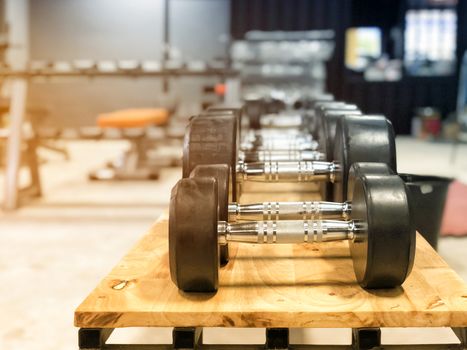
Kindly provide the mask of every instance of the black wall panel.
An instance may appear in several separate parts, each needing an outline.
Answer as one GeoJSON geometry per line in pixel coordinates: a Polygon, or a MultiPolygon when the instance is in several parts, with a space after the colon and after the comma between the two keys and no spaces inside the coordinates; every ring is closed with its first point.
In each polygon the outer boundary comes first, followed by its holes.
{"type": "MultiPolygon", "coordinates": [[[[400,82],[365,82],[361,76],[357,77],[346,70],[344,66],[345,31],[349,26],[369,24],[379,26],[385,29],[390,28],[392,24],[402,26],[405,1],[401,0],[279,0],[231,0],[231,34],[233,38],[241,39],[247,31],[255,29],[264,30],[292,30],[333,29],[336,34],[336,49],[333,57],[328,66],[328,77],[327,82],[328,90],[338,98],[355,103],[366,113],[377,113],[386,115],[393,123],[397,133],[409,133],[412,117],[416,108],[423,106],[433,106],[439,108],[445,116],[454,110],[457,91],[457,77],[424,78],[406,77],[400,82]]],[[[458,55],[460,58],[467,46],[467,0],[459,0],[458,55]]]]}
{"type": "Polygon", "coordinates": [[[335,28],[339,26],[345,16],[351,14],[344,9],[350,9],[350,0],[231,0],[232,15],[231,26],[231,32],[234,38],[242,38],[245,32],[252,29],[265,30],[299,30],[335,28]]]}

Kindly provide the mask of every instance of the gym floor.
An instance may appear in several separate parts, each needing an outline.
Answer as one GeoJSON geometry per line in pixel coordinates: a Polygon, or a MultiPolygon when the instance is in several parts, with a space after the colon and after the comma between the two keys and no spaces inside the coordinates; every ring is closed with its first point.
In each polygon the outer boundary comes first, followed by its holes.
{"type": "MultiPolygon", "coordinates": [[[[75,308],[100,280],[142,235],[168,204],[171,186],[179,179],[181,171],[177,168],[164,170],[158,182],[87,182],[87,172],[100,166],[107,160],[119,155],[127,144],[120,142],[91,142],[68,143],[71,159],[67,162],[57,155],[46,153],[41,154],[49,160],[42,168],[44,198],[32,202],[15,212],[1,214],[0,234],[0,307],[3,316],[0,320],[0,349],[62,349],[77,348],[77,330],[73,326],[73,313],[75,308]]],[[[460,145],[454,164],[450,160],[452,144],[436,144],[405,138],[398,138],[398,160],[400,172],[441,175],[455,177],[467,184],[467,145],[460,145]]],[[[459,238],[440,238],[439,252],[460,276],[467,282],[467,237],[459,238]]],[[[407,336],[406,330],[383,330],[383,342],[420,341],[453,341],[454,337],[448,329],[412,331],[411,336],[407,336]]],[[[128,329],[115,332],[110,342],[145,343],[169,340],[171,330],[143,329],[128,329]]],[[[309,332],[294,331],[291,335],[293,341],[334,342],[350,343],[350,330],[316,330],[309,332]]],[[[213,341],[228,342],[235,338],[243,342],[263,342],[264,338],[260,330],[235,330],[237,337],[214,330],[204,335],[213,341]]]]}

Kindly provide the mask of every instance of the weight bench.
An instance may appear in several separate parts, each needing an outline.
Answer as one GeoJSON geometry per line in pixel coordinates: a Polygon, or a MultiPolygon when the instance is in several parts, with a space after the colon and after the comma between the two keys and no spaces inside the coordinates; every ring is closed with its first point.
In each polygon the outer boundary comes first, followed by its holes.
{"type": "MultiPolygon", "coordinates": [[[[120,134],[122,138],[127,140],[131,143],[129,149],[118,159],[108,163],[105,167],[92,172],[88,175],[91,180],[154,180],[159,178],[160,164],[155,164],[148,156],[148,150],[157,146],[157,140],[148,136],[147,130],[150,128],[162,128],[168,125],[169,115],[168,110],[160,108],[144,108],[140,109],[127,109],[99,115],[97,119],[97,129],[101,135],[112,133],[120,134]]],[[[96,139],[95,134],[92,139],[96,139]]]]}

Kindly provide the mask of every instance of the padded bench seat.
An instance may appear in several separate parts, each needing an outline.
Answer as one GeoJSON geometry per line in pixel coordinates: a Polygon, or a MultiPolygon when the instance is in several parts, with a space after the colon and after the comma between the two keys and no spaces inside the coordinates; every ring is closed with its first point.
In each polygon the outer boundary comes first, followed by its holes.
{"type": "Polygon", "coordinates": [[[151,126],[163,126],[167,124],[169,119],[169,113],[167,109],[159,108],[138,108],[136,109],[126,109],[113,112],[100,114],[97,118],[97,125],[102,128],[139,128],[151,126]]]}

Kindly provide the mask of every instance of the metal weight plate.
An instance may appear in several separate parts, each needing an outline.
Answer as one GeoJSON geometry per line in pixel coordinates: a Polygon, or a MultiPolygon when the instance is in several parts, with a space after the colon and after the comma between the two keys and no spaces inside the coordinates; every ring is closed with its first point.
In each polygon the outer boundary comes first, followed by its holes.
{"type": "MultiPolygon", "coordinates": [[[[319,144],[321,148],[326,156],[326,160],[330,162],[334,160],[334,145],[337,121],[345,115],[361,115],[361,111],[354,105],[345,105],[340,109],[334,109],[330,108],[322,109],[317,115],[317,120],[319,128],[318,134],[319,136],[319,144]]],[[[333,183],[328,182],[323,185],[322,197],[328,200],[333,200],[333,183]]]]}
{"type": "Polygon", "coordinates": [[[337,103],[333,104],[323,105],[317,109],[316,116],[317,128],[316,132],[320,146],[330,162],[333,160],[333,147],[337,120],[344,115],[348,114],[351,115],[361,115],[361,113],[356,105],[348,104],[337,103]]]}
{"type": "Polygon", "coordinates": [[[322,114],[325,110],[332,109],[336,109],[343,108],[347,103],[340,101],[319,101],[314,104],[313,111],[314,118],[310,122],[310,129],[314,138],[318,140],[322,137],[319,130],[322,130],[321,122],[321,118],[322,114]]]}
{"type": "MultiPolygon", "coordinates": [[[[214,108],[210,107],[207,111],[203,111],[200,115],[204,117],[211,117],[216,118],[222,116],[234,116],[236,120],[236,127],[235,125],[236,133],[236,147],[238,147],[240,143],[241,137],[241,111],[240,109],[230,108],[214,108]]],[[[238,148],[234,151],[238,154],[238,148]]]]}
{"type": "MultiPolygon", "coordinates": [[[[229,166],[225,164],[217,164],[215,165],[199,165],[190,173],[190,178],[208,177],[212,177],[217,180],[218,196],[218,221],[228,221],[229,188],[229,166]]],[[[220,256],[219,256],[221,267],[227,264],[229,260],[229,255],[228,244],[220,246],[220,256]]]]}
{"type": "Polygon", "coordinates": [[[320,104],[324,103],[328,103],[334,101],[334,96],[330,94],[323,94],[311,97],[305,99],[303,109],[302,111],[306,117],[306,127],[309,132],[315,137],[314,131],[315,125],[315,105],[316,107],[320,104]]]}
{"type": "Polygon", "coordinates": [[[237,144],[236,117],[232,115],[227,115],[214,117],[201,115],[193,118],[187,128],[185,135],[183,149],[183,178],[188,177],[193,169],[198,165],[221,164],[226,164],[230,166],[231,176],[230,182],[232,190],[232,201],[237,201],[236,176],[237,150],[237,144]]]}
{"type": "Polygon", "coordinates": [[[349,116],[342,116],[337,122],[334,149],[334,161],[339,165],[339,170],[336,176],[333,186],[333,200],[338,202],[345,201],[347,196],[347,188],[348,176],[351,165],[358,162],[372,162],[388,164],[393,171],[397,172],[396,159],[395,139],[394,132],[391,122],[383,116],[376,115],[374,116],[349,116]]]}
{"type": "MultiPolygon", "coordinates": [[[[326,111],[346,109],[349,110],[358,110],[357,106],[351,104],[348,109],[346,103],[342,101],[328,100],[316,101],[313,107],[313,114],[311,118],[309,118],[308,125],[308,129],[312,135],[318,142],[320,150],[326,155],[326,159],[329,159],[328,144],[328,136],[327,129],[324,124],[325,124],[324,114],[326,111]]],[[[333,188],[331,183],[324,183],[320,185],[321,197],[326,200],[333,200],[332,190],[333,188]]]]}
{"type": "Polygon", "coordinates": [[[339,119],[345,115],[353,115],[355,116],[362,115],[361,111],[357,109],[353,110],[343,110],[330,110],[324,111],[323,116],[323,120],[322,124],[323,128],[323,132],[326,136],[325,140],[322,141],[326,143],[326,155],[328,161],[333,161],[334,153],[334,143],[336,132],[336,126],[339,119]]]}
{"type": "Polygon", "coordinates": [[[219,251],[217,225],[217,210],[218,206],[217,199],[217,180],[211,177],[182,178],[172,189],[169,212],[169,262],[171,278],[178,288],[186,292],[213,292],[217,290],[218,286],[219,251]]]}
{"type": "Polygon", "coordinates": [[[357,231],[355,238],[349,242],[355,274],[359,284],[365,288],[393,288],[401,285],[409,274],[413,265],[415,246],[415,227],[411,214],[407,189],[402,179],[396,175],[366,175],[355,178],[352,196],[352,220],[356,221],[357,231]]]}
{"type": "Polygon", "coordinates": [[[220,105],[218,106],[212,106],[208,108],[207,112],[211,113],[211,112],[215,113],[219,112],[221,113],[225,112],[226,113],[230,113],[234,114],[237,120],[237,127],[236,125],[237,133],[237,147],[239,144],[242,136],[241,133],[242,124],[243,106],[236,108],[237,107],[232,107],[220,105]]]}
{"type": "Polygon", "coordinates": [[[349,173],[347,185],[347,194],[346,199],[348,200],[352,198],[352,191],[353,193],[355,179],[365,176],[374,175],[395,175],[395,173],[386,163],[380,163],[361,162],[355,163],[351,166],[349,173]]]}

